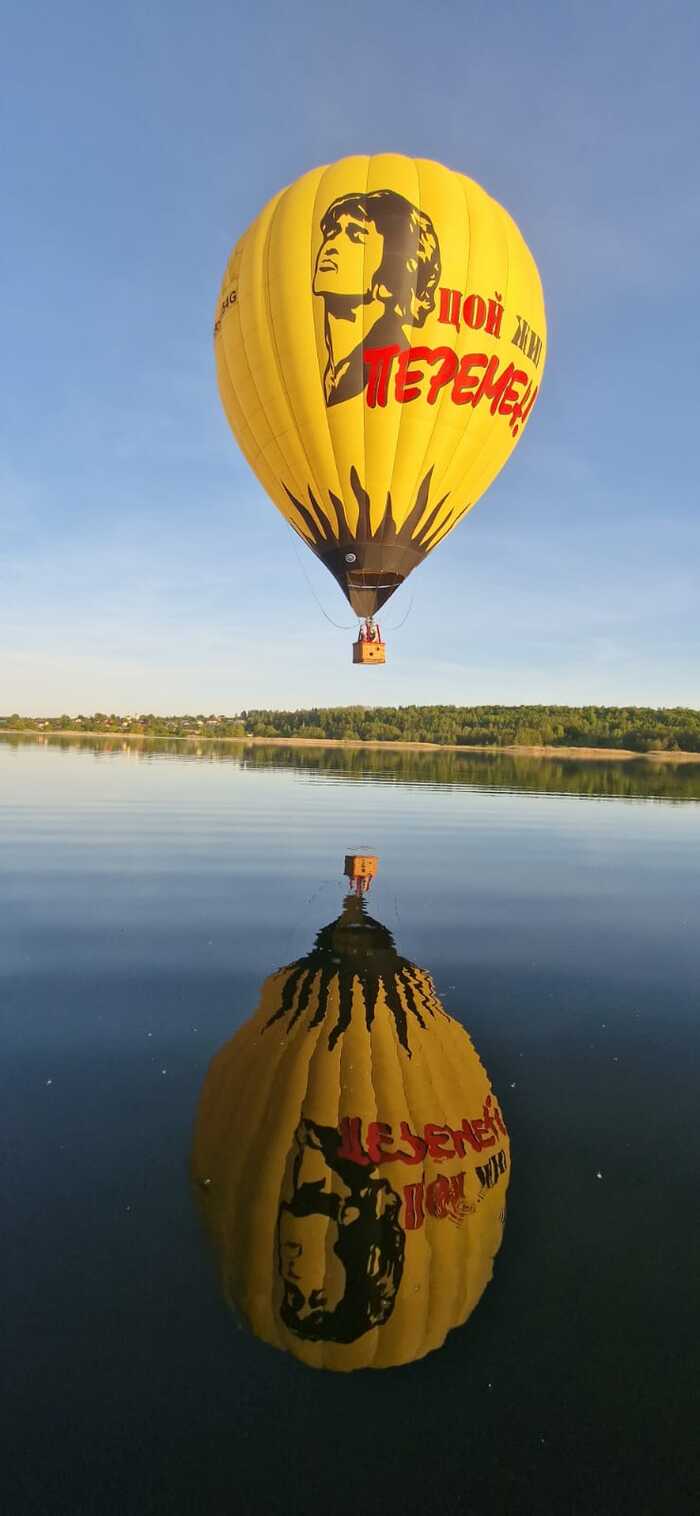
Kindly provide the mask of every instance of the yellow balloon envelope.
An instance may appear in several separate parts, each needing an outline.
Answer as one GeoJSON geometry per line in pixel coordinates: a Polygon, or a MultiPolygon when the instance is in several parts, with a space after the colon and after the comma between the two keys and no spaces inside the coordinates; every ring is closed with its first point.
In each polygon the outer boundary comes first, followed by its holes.
{"type": "Polygon", "coordinates": [[[368,916],[362,896],[350,895],[340,918],[321,931],[311,953],[266,980],[255,1015],[213,1059],[204,1083],[196,1124],[192,1164],[198,1194],[219,1258],[225,1296],[257,1336],[315,1367],[343,1371],[403,1365],[442,1345],[448,1330],[466,1321],[487,1284],[502,1236],[510,1161],[508,1134],[487,1075],[464,1029],[444,1012],[429,975],[396,952],[390,933],[368,916]]]}
{"type": "Polygon", "coordinates": [[[216,309],[214,330],[218,382],[226,415],[246,458],[284,517],[333,574],[358,615],[371,616],[476,502],[504,465],[525,425],[538,395],[546,353],[545,313],[538,269],[518,229],[506,211],[473,180],[430,161],[385,154],[352,157],[312,170],[272,199],[236,245],[228,263],[216,309]]]}

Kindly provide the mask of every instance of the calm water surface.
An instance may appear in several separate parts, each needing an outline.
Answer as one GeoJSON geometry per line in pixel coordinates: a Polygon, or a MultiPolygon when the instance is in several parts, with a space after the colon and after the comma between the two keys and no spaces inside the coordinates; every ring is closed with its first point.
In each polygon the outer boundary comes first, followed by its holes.
{"type": "Polygon", "coordinates": [[[549,764],[459,755],[281,750],[9,739],[0,742],[0,977],[6,1141],[4,1373],[9,1413],[3,1462],[7,1512],[121,1513],[304,1513],[482,1512],[647,1513],[698,1510],[697,1412],[700,766],[549,764]],[[362,847],[380,856],[370,913],[392,931],[398,951],[431,973],[444,1007],[468,1029],[509,1122],[512,1156],[507,1225],[492,1280],[474,1314],[437,1352],[405,1368],[343,1375],[314,1372],[243,1332],[227,1309],[191,1191],[188,1168],[195,1108],[210,1059],[256,1008],[260,985],[277,967],[303,956],[343,904],[343,854],[362,847]]]}

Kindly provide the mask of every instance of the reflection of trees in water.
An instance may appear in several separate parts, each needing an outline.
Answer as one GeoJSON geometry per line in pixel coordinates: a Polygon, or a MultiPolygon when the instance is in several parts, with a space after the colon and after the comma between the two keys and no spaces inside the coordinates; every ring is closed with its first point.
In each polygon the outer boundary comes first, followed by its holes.
{"type": "Polygon", "coordinates": [[[644,760],[567,760],[439,751],[422,752],[398,750],[261,748],[245,749],[244,766],[308,771],[351,779],[435,785],[456,785],[554,793],[568,793],[598,797],[662,798],[672,800],[700,800],[700,764],[665,763],[657,765],[644,760]]]}
{"type": "Polygon", "coordinates": [[[38,745],[88,752],[98,756],[119,752],[130,758],[152,761],[160,756],[173,756],[190,761],[227,762],[243,768],[298,771],[321,776],[404,784],[451,785],[549,793],[567,793],[593,797],[662,799],[669,801],[700,800],[700,764],[668,761],[657,764],[644,758],[625,760],[588,760],[517,757],[513,755],[436,750],[426,751],[326,748],[266,747],[209,740],[199,743],[170,737],[154,741],[144,738],[62,736],[0,735],[3,745],[15,748],[38,745]]]}

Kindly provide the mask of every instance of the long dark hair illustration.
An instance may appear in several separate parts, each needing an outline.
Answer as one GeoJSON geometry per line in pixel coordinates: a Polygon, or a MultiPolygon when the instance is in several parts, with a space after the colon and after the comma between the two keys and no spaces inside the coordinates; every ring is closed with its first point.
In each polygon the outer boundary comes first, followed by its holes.
{"type": "Polygon", "coordinates": [[[362,392],[368,380],[363,349],[404,344],[404,327],[421,327],[433,309],[441,268],[438,238],[431,218],[399,193],[386,189],[340,196],[328,207],[321,220],[322,241],[313,274],[313,291],[325,303],[325,333],[328,361],[324,376],[326,405],[335,405],[362,392]]]}
{"type": "Polygon", "coordinates": [[[403,1273],[405,1236],[399,1221],[401,1198],[386,1180],[376,1178],[372,1170],[339,1157],[341,1142],[338,1130],[303,1119],[296,1132],[291,1196],[280,1204],[277,1231],[278,1269],[284,1286],[280,1314],[285,1325],[295,1334],[310,1341],[352,1342],[390,1317],[403,1273]],[[324,1216],[330,1224],[333,1268],[328,1266],[328,1250],[321,1283],[312,1262],[319,1221],[324,1216]]]}

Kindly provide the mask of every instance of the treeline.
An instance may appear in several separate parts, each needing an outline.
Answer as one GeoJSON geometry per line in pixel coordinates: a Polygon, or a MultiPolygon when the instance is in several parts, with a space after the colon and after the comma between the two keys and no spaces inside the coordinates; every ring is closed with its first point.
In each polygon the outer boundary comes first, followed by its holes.
{"type": "Polygon", "coordinates": [[[291,712],[252,710],[241,713],[247,730],[253,736],[303,737],[313,739],[426,742],[472,746],[554,746],[615,748],[643,752],[654,750],[700,751],[700,711],[686,708],[515,706],[472,706],[344,707],[291,712]]]}
{"type": "Polygon", "coordinates": [[[513,745],[626,749],[642,753],[653,751],[700,751],[700,711],[688,708],[529,706],[437,706],[374,707],[352,706],[289,711],[259,709],[243,711],[237,715],[157,716],[148,713],[130,717],[104,714],[26,718],[16,713],[0,718],[0,729],[37,732],[94,731],[106,734],[212,738],[280,737],[315,740],[428,742],[443,745],[505,747],[513,745]]]}
{"type": "Polygon", "coordinates": [[[191,737],[196,736],[244,738],[248,735],[245,724],[240,716],[210,715],[157,716],[149,713],[136,716],[100,713],[72,716],[65,714],[53,717],[23,717],[16,713],[0,718],[0,730],[54,733],[69,731],[90,733],[95,732],[111,735],[163,737],[168,736],[191,737]]]}

